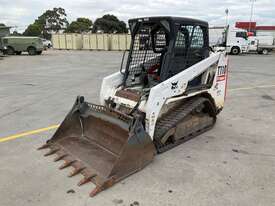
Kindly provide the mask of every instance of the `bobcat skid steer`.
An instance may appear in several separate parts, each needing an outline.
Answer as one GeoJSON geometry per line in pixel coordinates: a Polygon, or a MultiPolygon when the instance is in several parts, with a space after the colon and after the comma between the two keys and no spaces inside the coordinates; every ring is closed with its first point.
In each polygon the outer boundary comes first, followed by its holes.
{"type": "Polygon", "coordinates": [[[203,21],[188,18],[170,17],[149,17],[129,20],[132,40],[126,63],[121,66],[120,71],[104,78],[102,84],[100,98],[101,105],[96,105],[85,101],[84,97],[78,96],[71,110],[53,136],[41,149],[49,148],[47,155],[56,154],[55,161],[63,160],[64,162],[60,169],[70,166],[74,168],[69,177],[82,173],[83,177],[78,186],[91,181],[96,185],[89,196],[93,196],[126,177],[142,169],[152,161],[155,155],[172,148],[212,128],[216,120],[216,116],[223,108],[226,90],[227,74],[227,57],[225,53],[215,53],[209,50],[208,23],[203,21]]]}

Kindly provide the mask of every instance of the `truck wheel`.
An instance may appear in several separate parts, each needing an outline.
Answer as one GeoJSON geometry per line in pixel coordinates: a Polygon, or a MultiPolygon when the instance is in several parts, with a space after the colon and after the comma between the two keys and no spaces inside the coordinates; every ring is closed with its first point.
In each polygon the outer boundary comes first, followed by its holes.
{"type": "Polygon", "coordinates": [[[13,48],[12,47],[8,47],[7,50],[7,54],[10,55],[14,55],[15,52],[13,48]]]}
{"type": "Polygon", "coordinates": [[[262,52],[262,54],[266,55],[270,52],[266,49],[263,49],[262,52]]]}
{"type": "Polygon", "coordinates": [[[15,54],[17,55],[21,55],[22,53],[22,51],[16,51],[15,54]]]}
{"type": "Polygon", "coordinates": [[[28,50],[28,54],[31,55],[36,55],[36,48],[32,47],[29,47],[28,50]]]}
{"type": "Polygon", "coordinates": [[[232,47],[231,52],[231,54],[236,55],[237,55],[241,52],[240,51],[239,47],[232,47]]]}

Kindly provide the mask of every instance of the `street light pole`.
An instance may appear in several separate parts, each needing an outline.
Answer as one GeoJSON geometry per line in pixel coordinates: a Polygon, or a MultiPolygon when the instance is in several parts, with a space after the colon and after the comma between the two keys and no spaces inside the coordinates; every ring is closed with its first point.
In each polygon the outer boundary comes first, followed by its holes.
{"type": "Polygon", "coordinates": [[[226,18],[226,27],[227,27],[229,23],[228,20],[229,11],[228,8],[225,10],[226,18]]]}
{"type": "Polygon", "coordinates": [[[250,0],[251,4],[251,11],[250,15],[249,28],[249,32],[251,32],[251,23],[253,15],[254,7],[254,3],[257,1],[255,0],[250,0]]]}

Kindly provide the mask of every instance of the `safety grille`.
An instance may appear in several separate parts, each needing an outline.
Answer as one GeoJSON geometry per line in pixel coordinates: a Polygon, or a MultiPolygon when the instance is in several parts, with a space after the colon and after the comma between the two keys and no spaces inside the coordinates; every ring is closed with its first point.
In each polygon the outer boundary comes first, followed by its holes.
{"type": "Polygon", "coordinates": [[[140,84],[140,82],[136,80],[143,72],[145,72],[154,65],[160,64],[160,58],[162,49],[166,46],[166,36],[164,30],[160,27],[158,31],[154,31],[154,38],[152,38],[152,26],[143,26],[136,34],[134,37],[133,48],[132,53],[130,53],[130,60],[128,70],[128,76],[126,80],[126,85],[133,85],[140,84]]]}

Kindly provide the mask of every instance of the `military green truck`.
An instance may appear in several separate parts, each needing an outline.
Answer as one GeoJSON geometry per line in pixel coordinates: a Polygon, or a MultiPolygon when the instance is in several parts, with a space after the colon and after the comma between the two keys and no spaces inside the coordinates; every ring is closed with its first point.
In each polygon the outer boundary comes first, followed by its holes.
{"type": "Polygon", "coordinates": [[[6,36],[10,35],[10,29],[11,27],[6,26],[3,24],[1,24],[0,27],[0,54],[3,53],[3,47],[1,39],[2,38],[6,36]]]}
{"type": "Polygon", "coordinates": [[[13,55],[14,54],[19,55],[23,52],[28,52],[29,55],[38,55],[42,54],[43,48],[44,50],[42,39],[38,37],[33,37],[13,36],[7,36],[1,38],[1,42],[4,53],[5,53],[9,55],[13,55]]]}

